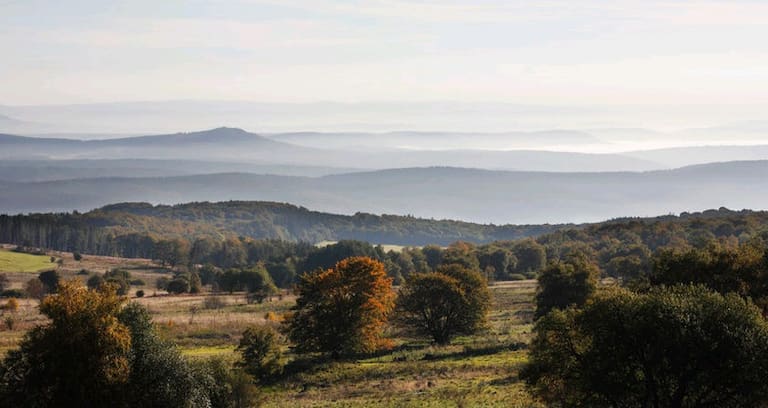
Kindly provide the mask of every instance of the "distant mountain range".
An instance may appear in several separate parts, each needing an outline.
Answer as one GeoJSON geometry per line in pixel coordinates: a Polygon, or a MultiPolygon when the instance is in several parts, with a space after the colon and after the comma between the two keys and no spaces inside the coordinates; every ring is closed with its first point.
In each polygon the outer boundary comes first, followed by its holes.
{"type": "Polygon", "coordinates": [[[283,176],[236,173],[167,177],[133,178],[95,178],[40,182],[0,182],[0,212],[8,213],[88,210],[115,202],[136,201],[171,204],[194,201],[257,200],[288,202],[328,212],[350,214],[360,211],[378,214],[409,214],[426,218],[453,219],[484,223],[508,224],[587,222],[625,216],[646,216],[721,207],[762,209],[768,201],[768,160],[709,164],[664,171],[589,173],[516,172],[443,167],[427,168],[409,168],[312,177],[283,176]]]}
{"type": "Polygon", "coordinates": [[[597,145],[604,141],[586,132],[566,130],[553,130],[551,131],[523,132],[500,132],[496,133],[476,132],[423,132],[405,131],[374,133],[356,132],[341,133],[313,132],[300,132],[265,135],[275,140],[308,147],[322,148],[362,150],[383,149],[432,150],[481,150],[538,149],[565,146],[597,145]]]}
{"type": "MultiPolygon", "coordinates": [[[[624,152],[616,154],[595,154],[539,150],[486,150],[453,148],[469,144],[502,147],[506,144],[555,145],[589,145],[597,140],[589,133],[566,131],[486,133],[415,132],[365,133],[328,133],[310,132],[260,135],[233,128],[218,128],[204,131],[147,136],[136,136],[97,140],[82,140],[57,137],[28,137],[0,133],[0,158],[6,166],[24,167],[23,161],[57,160],[50,163],[51,168],[62,167],[60,160],[97,160],[107,169],[111,166],[108,160],[144,159],[135,173],[107,170],[100,175],[127,176],[171,176],[189,174],[183,167],[175,169],[168,162],[200,162],[198,173],[231,172],[251,172],[290,175],[323,175],[361,169],[375,170],[395,168],[447,166],[501,170],[563,172],[642,171],[666,169],[713,162],[755,160],[768,160],[768,145],[728,146],[699,146],[624,152]],[[233,166],[215,166],[220,170],[208,171],[211,162],[229,163],[233,166]],[[164,161],[154,165],[150,160],[164,161]],[[314,168],[317,172],[305,171],[314,168]],[[158,167],[168,171],[158,171],[158,167]]],[[[637,136],[648,132],[635,129],[615,129],[618,133],[637,136]]],[[[39,180],[61,178],[54,174],[50,177],[40,173],[39,180]]]]}
{"type": "Polygon", "coordinates": [[[0,159],[7,160],[74,159],[124,159],[191,160],[239,162],[249,162],[253,164],[378,169],[406,167],[448,166],[511,170],[568,171],[644,170],[661,167],[657,164],[628,156],[609,154],[591,154],[526,150],[504,151],[479,150],[395,151],[384,149],[372,149],[361,151],[301,146],[276,140],[234,128],[218,128],[207,131],[99,140],[78,140],[59,138],[40,138],[11,135],[0,135],[0,159]]]}
{"type": "MultiPolygon", "coordinates": [[[[764,209],[768,200],[768,145],[744,146],[708,146],[635,151],[618,154],[591,154],[534,150],[465,150],[444,148],[466,143],[478,134],[406,132],[378,133],[300,133],[260,135],[233,128],[218,128],[204,131],[95,140],[80,140],[57,137],[43,138],[0,134],[0,213],[88,210],[112,203],[140,201],[169,204],[194,201],[257,200],[288,202],[332,213],[353,214],[359,211],[377,214],[395,214],[486,223],[507,224],[590,222],[614,217],[655,215],[722,207],[764,209]],[[418,145],[399,149],[393,146],[410,141],[418,145]]],[[[592,143],[591,133],[561,131],[484,134],[486,143],[540,138],[559,143],[592,143]]],[[[645,132],[637,129],[622,129],[624,135],[637,137],[645,132]]]]}

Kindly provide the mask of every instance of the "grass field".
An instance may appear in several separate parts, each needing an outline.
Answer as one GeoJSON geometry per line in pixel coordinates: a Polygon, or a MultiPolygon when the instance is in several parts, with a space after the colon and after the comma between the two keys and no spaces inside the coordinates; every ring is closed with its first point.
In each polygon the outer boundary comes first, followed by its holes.
{"type": "MultiPolygon", "coordinates": [[[[536,283],[532,280],[496,284],[491,287],[494,298],[487,331],[475,335],[456,338],[449,346],[435,346],[425,339],[413,338],[391,326],[386,333],[396,344],[392,350],[348,360],[334,361],[318,356],[295,355],[286,347],[288,362],[285,378],[276,384],[263,388],[260,396],[262,405],[270,407],[294,406],[301,407],[365,407],[370,406],[393,407],[540,407],[526,392],[518,377],[518,372],[527,359],[527,345],[530,340],[536,283]]],[[[131,260],[116,258],[87,256],[80,262],[72,260],[71,254],[57,252],[49,254],[64,260],[59,270],[67,278],[88,278],[76,273],[82,268],[101,272],[115,267],[126,268],[147,282],[145,286],[132,288],[131,294],[141,287],[148,295],[142,298],[131,297],[148,308],[161,336],[176,344],[185,356],[191,359],[221,358],[233,362],[238,358],[235,348],[244,329],[250,325],[279,324],[279,319],[295,302],[295,297],[286,292],[261,304],[248,304],[244,294],[209,294],[169,296],[163,293],[155,294],[152,288],[157,277],[169,274],[147,260],[131,260]],[[216,308],[206,308],[206,297],[218,296],[216,308]]],[[[3,311],[0,322],[10,315],[16,322],[11,330],[0,323],[0,355],[15,347],[28,329],[47,321],[38,313],[36,300],[23,299],[17,312],[3,311]]],[[[21,287],[30,274],[10,273],[13,287],[21,287]]]]}
{"type": "Polygon", "coordinates": [[[4,249],[0,249],[0,273],[9,272],[20,272],[24,273],[33,272],[39,272],[45,270],[53,269],[57,266],[50,261],[51,256],[45,255],[34,255],[23,253],[19,253],[4,249]]]}

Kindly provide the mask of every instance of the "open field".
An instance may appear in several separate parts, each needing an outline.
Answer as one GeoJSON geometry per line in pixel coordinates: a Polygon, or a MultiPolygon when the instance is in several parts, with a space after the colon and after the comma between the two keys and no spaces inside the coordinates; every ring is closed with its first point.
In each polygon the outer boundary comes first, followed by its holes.
{"type": "Polygon", "coordinates": [[[15,272],[21,273],[38,272],[55,268],[56,264],[51,262],[50,256],[44,255],[34,255],[23,253],[19,253],[4,249],[0,249],[0,273],[15,272]]]}
{"type": "MultiPolygon", "coordinates": [[[[535,280],[493,284],[494,303],[489,319],[489,329],[477,335],[456,338],[449,346],[435,346],[423,339],[413,338],[396,327],[389,328],[387,332],[396,345],[391,350],[350,360],[333,361],[317,356],[297,356],[287,349],[289,362],[284,380],[262,389],[261,401],[266,406],[332,406],[336,407],[359,406],[414,407],[474,406],[529,407],[538,406],[527,394],[516,374],[527,359],[526,349],[530,338],[535,280]]],[[[145,280],[146,286],[132,288],[131,295],[141,287],[148,293],[144,298],[131,298],[149,308],[161,336],[177,344],[186,357],[193,359],[220,358],[233,362],[238,356],[235,350],[243,330],[250,325],[279,324],[280,317],[295,303],[295,297],[287,292],[259,304],[248,304],[243,293],[186,295],[171,296],[153,291],[156,277],[171,274],[146,260],[129,260],[117,258],[85,256],[82,261],[76,263],[67,253],[51,253],[65,260],[60,270],[65,277],[88,278],[76,273],[81,269],[101,272],[114,267],[128,268],[133,276],[145,280]]],[[[0,355],[14,348],[30,328],[45,322],[45,318],[38,313],[36,300],[22,299],[16,312],[4,311],[0,319],[0,355]],[[12,329],[3,323],[8,316],[14,321],[12,329]]],[[[13,287],[21,287],[29,275],[12,274],[11,278],[13,287]]]]}

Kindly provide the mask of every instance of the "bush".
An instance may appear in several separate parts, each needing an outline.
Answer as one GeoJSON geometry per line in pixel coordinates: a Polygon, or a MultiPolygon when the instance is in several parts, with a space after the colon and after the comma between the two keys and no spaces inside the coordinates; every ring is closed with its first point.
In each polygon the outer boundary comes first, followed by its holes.
{"type": "Polygon", "coordinates": [[[77,275],[88,275],[91,273],[88,270],[83,268],[79,271],[78,271],[77,275]]]}
{"type": "Polygon", "coordinates": [[[102,276],[103,275],[95,274],[88,279],[86,283],[88,288],[91,289],[97,289],[103,285],[106,281],[102,276]]]}
{"type": "Polygon", "coordinates": [[[524,275],[526,279],[537,279],[538,275],[538,272],[534,271],[530,271],[532,272],[526,272],[522,275],[524,275]]]}
{"type": "Polygon", "coordinates": [[[259,383],[265,383],[276,379],[275,377],[281,374],[285,363],[281,349],[280,335],[275,329],[270,326],[249,327],[244,333],[236,350],[242,354],[242,360],[237,364],[256,379],[259,383]]]}
{"type": "Polygon", "coordinates": [[[188,293],[190,289],[190,284],[186,279],[180,278],[176,278],[168,282],[166,290],[170,293],[175,294],[188,293]]]}
{"type": "Polygon", "coordinates": [[[19,306],[18,300],[15,298],[10,298],[2,307],[3,310],[5,310],[13,312],[17,311],[19,306]]]}
{"type": "Polygon", "coordinates": [[[226,306],[226,304],[223,299],[219,296],[208,296],[204,299],[203,304],[204,309],[220,309],[226,306]]]}
{"type": "Polygon", "coordinates": [[[254,379],[242,369],[232,369],[230,361],[219,357],[192,361],[194,376],[200,387],[206,389],[210,400],[210,406],[216,408],[255,407],[260,405],[259,397],[260,395],[258,387],[254,383],[254,379]]]}
{"type": "Polygon", "coordinates": [[[160,290],[167,290],[168,285],[170,281],[170,279],[166,277],[161,277],[157,279],[156,284],[156,288],[160,290]]]}
{"type": "Polygon", "coordinates": [[[38,278],[33,278],[26,282],[25,287],[25,291],[28,296],[39,300],[43,299],[47,293],[45,286],[38,278]]]}
{"type": "Polygon", "coordinates": [[[137,291],[136,292],[136,297],[141,298],[145,296],[145,292],[143,290],[139,290],[137,291]]]}
{"type": "Polygon", "coordinates": [[[192,293],[200,293],[202,290],[202,283],[199,275],[195,272],[191,272],[188,274],[189,282],[189,292],[192,293]]]}
{"type": "Polygon", "coordinates": [[[145,281],[144,281],[141,279],[134,279],[129,281],[130,285],[137,286],[142,286],[146,285],[145,281]]]}
{"type": "Polygon", "coordinates": [[[0,293],[0,297],[9,298],[21,298],[26,297],[26,293],[22,290],[18,289],[7,289],[1,292],[0,293]]]}
{"type": "Polygon", "coordinates": [[[57,291],[58,287],[61,277],[57,270],[53,270],[41,272],[38,276],[38,279],[44,284],[46,293],[54,293],[57,291]]]}
{"type": "Polygon", "coordinates": [[[526,280],[527,278],[525,275],[517,273],[514,273],[509,275],[509,280],[514,281],[526,280]]]}
{"type": "Polygon", "coordinates": [[[82,256],[79,252],[74,252],[73,255],[74,260],[76,261],[80,261],[84,258],[82,256]]]}
{"type": "Polygon", "coordinates": [[[4,319],[4,323],[7,329],[7,330],[12,331],[14,328],[16,324],[17,320],[14,316],[6,316],[4,319]]]}

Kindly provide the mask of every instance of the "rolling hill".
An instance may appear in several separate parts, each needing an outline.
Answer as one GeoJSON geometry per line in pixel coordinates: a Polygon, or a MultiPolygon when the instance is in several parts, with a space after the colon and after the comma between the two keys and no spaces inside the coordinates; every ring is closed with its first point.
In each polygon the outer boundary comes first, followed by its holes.
{"type": "Polygon", "coordinates": [[[282,176],[233,173],[153,178],[98,178],[40,182],[0,182],[0,212],[11,213],[88,210],[115,202],[136,201],[171,204],[194,201],[249,200],[289,202],[326,212],[352,214],[361,211],[378,214],[408,214],[424,218],[455,219],[484,223],[509,224],[588,222],[623,216],[647,216],[722,207],[763,209],[768,201],[768,161],[748,161],[702,165],[664,171],[591,173],[512,172],[443,167],[398,169],[313,177],[282,176]]]}

